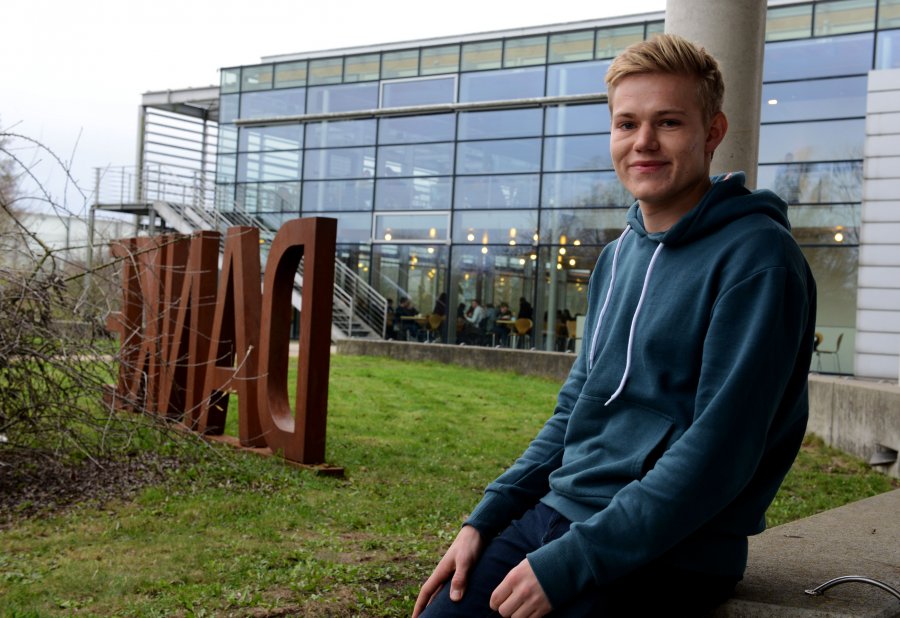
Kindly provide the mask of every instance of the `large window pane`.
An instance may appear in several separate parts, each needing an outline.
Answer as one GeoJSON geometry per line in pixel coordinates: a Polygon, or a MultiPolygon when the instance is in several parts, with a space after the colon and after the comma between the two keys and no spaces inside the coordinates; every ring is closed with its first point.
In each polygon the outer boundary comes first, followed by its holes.
{"type": "Polygon", "coordinates": [[[307,86],[307,60],[294,62],[284,63],[275,65],[275,71],[274,86],[278,88],[307,86]]]}
{"type": "Polygon", "coordinates": [[[812,25],[812,4],[794,6],[769,8],[767,13],[766,28],[766,41],[773,41],[811,37],[812,25]]]}
{"type": "Polygon", "coordinates": [[[541,243],[563,246],[571,248],[587,245],[604,245],[615,240],[622,232],[626,224],[627,208],[603,208],[601,209],[545,210],[541,211],[540,234],[541,243]]]}
{"type": "Polygon", "coordinates": [[[858,245],[861,208],[860,204],[832,204],[828,205],[801,205],[789,207],[788,214],[794,236],[801,245],[828,245],[841,246],[858,245]]]}
{"type": "Polygon", "coordinates": [[[757,184],[761,187],[770,187],[790,203],[811,204],[844,203],[860,202],[862,198],[862,161],[843,161],[834,163],[796,163],[792,165],[760,165],[757,184]]]}
{"type": "Polygon", "coordinates": [[[538,97],[542,96],[544,91],[544,67],[535,67],[520,69],[507,69],[500,71],[491,71],[463,74],[461,77],[459,98],[461,102],[490,101],[538,97]]]}
{"type": "MultiPolygon", "coordinates": [[[[533,300],[535,273],[536,253],[533,261],[531,248],[518,245],[512,246],[454,246],[450,286],[451,291],[450,302],[452,308],[461,302],[463,311],[469,306],[469,301],[474,298],[480,298],[483,303],[498,306],[505,301],[514,312],[518,311],[520,298],[524,297],[533,300]]],[[[457,330],[462,331],[462,322],[457,330]]]]}
{"type": "Polygon", "coordinates": [[[419,50],[403,50],[405,51],[389,52],[385,53],[382,58],[381,75],[382,79],[387,79],[407,77],[413,77],[418,75],[419,50]]]}
{"type": "Polygon", "coordinates": [[[608,91],[604,82],[604,77],[611,61],[608,60],[549,66],[547,96],[559,96],[598,93],[602,93],[608,91]]]}
{"type": "Polygon", "coordinates": [[[400,143],[448,141],[454,139],[456,122],[456,116],[452,114],[433,114],[435,115],[417,116],[391,117],[381,119],[379,127],[379,143],[383,144],[400,143]]]}
{"type": "Polygon", "coordinates": [[[248,212],[289,212],[298,213],[300,202],[299,197],[300,183],[290,182],[286,183],[277,183],[243,184],[237,186],[236,201],[237,207],[248,212]]]}
{"type": "Polygon", "coordinates": [[[214,200],[216,209],[222,212],[231,212],[235,210],[235,184],[217,184],[215,188],[214,200]]]}
{"type": "MultiPolygon", "coordinates": [[[[840,332],[853,333],[855,328],[857,307],[857,290],[859,251],[854,245],[843,247],[803,247],[803,252],[809,264],[817,284],[818,294],[816,325],[816,330],[822,332],[832,344],[840,332]]],[[[841,366],[844,371],[853,371],[853,346],[843,345],[841,349],[841,366]]]]}
{"type": "Polygon", "coordinates": [[[873,33],[773,43],[766,45],[764,65],[764,81],[775,81],[867,73],[871,66],[873,51],[873,33]]]}
{"type": "MultiPolygon", "coordinates": [[[[385,297],[396,300],[395,307],[402,298],[408,298],[416,310],[424,314],[432,311],[436,299],[447,290],[448,248],[438,243],[419,245],[400,245],[385,243],[380,243],[372,247],[372,283],[385,297]]],[[[394,337],[406,338],[405,331],[392,333],[394,337]]],[[[445,329],[441,336],[441,341],[446,341],[446,328],[452,324],[444,323],[445,329]]]]}
{"type": "Polygon", "coordinates": [[[304,178],[309,179],[365,178],[372,177],[374,173],[375,147],[360,148],[352,148],[312,150],[306,151],[304,164],[305,172],[304,178]]]}
{"type": "Polygon", "coordinates": [[[272,65],[260,65],[258,66],[246,66],[242,68],[241,75],[241,91],[252,91],[269,89],[272,87],[273,69],[272,65]]]}
{"type": "Polygon", "coordinates": [[[378,147],[378,154],[377,177],[399,176],[417,176],[448,175],[452,173],[454,143],[442,143],[440,144],[415,144],[378,147]]]}
{"type": "Polygon", "coordinates": [[[368,110],[377,108],[378,98],[378,83],[365,83],[363,84],[352,84],[309,88],[309,100],[308,113],[313,114],[349,111],[368,110]]]}
{"type": "Polygon", "coordinates": [[[649,40],[658,34],[663,34],[665,29],[665,24],[663,20],[648,22],[646,25],[646,31],[645,38],[649,40]]]}
{"type": "Polygon", "coordinates": [[[448,214],[376,214],[375,219],[375,240],[388,241],[439,241],[448,239],[448,214]]]}
{"type": "Polygon", "coordinates": [[[619,181],[614,172],[578,172],[573,173],[545,174],[543,179],[542,198],[541,205],[545,208],[574,208],[591,207],[628,206],[634,201],[632,197],[619,181]]]}
{"type": "Polygon", "coordinates": [[[220,125],[219,129],[217,147],[219,153],[223,153],[234,152],[238,150],[238,129],[233,125],[220,125]]]}
{"type": "Polygon", "coordinates": [[[456,77],[440,77],[399,81],[393,82],[386,82],[382,84],[382,107],[400,107],[424,105],[455,102],[456,93],[456,77]]]}
{"type": "Polygon", "coordinates": [[[835,79],[769,84],[764,85],[762,91],[762,122],[776,122],[796,120],[822,119],[855,116],[865,116],[867,77],[854,77],[843,79],[835,79]]]}
{"type": "Polygon", "coordinates": [[[862,161],[850,161],[830,163],[786,163],[779,165],[759,165],[757,185],[762,188],[770,188],[791,204],[844,203],[860,202],[862,198],[862,161]]]}
{"type": "Polygon", "coordinates": [[[515,175],[469,176],[457,178],[454,202],[456,208],[463,209],[496,208],[537,208],[539,201],[540,176],[536,174],[517,174],[515,175]]]}
{"type": "Polygon", "coordinates": [[[240,94],[220,94],[219,123],[222,124],[233,122],[238,117],[238,113],[240,98],[240,94]]]}
{"type": "Polygon", "coordinates": [[[615,57],[631,44],[642,41],[644,37],[644,28],[642,24],[600,29],[596,34],[595,58],[600,59],[610,59],[615,57]]]}
{"type": "Polygon", "coordinates": [[[558,135],[578,133],[597,133],[610,131],[610,115],[608,105],[604,104],[570,105],[553,106],[546,108],[546,114],[545,135],[558,135]]]}
{"type": "Polygon", "coordinates": [[[296,88],[294,89],[273,90],[267,91],[246,93],[241,95],[241,119],[266,118],[281,116],[291,116],[304,114],[305,106],[305,88],[296,88]]]}
{"type": "Polygon", "coordinates": [[[374,144],[376,136],[376,121],[372,119],[361,119],[363,120],[328,121],[307,124],[307,148],[350,146],[361,146],[374,144]]]}
{"type": "Polygon", "coordinates": [[[556,34],[550,36],[549,57],[549,63],[569,62],[581,60],[590,60],[594,58],[594,45],[595,35],[593,30],[586,30],[581,32],[556,34]]]}
{"type": "Polygon", "coordinates": [[[523,38],[509,39],[505,41],[503,64],[504,68],[542,64],[546,61],[547,45],[547,40],[546,36],[536,36],[523,38]]]}
{"type": "Polygon", "coordinates": [[[220,94],[233,93],[238,92],[240,88],[240,68],[232,68],[228,69],[222,69],[220,75],[220,94]]]}
{"type": "Polygon", "coordinates": [[[875,0],[841,0],[833,2],[821,2],[816,4],[815,13],[814,36],[827,36],[872,30],[875,22],[875,0]]]}
{"type": "Polygon", "coordinates": [[[376,210],[446,210],[450,209],[451,177],[441,177],[393,178],[389,177],[376,180],[375,205],[376,210]]]}
{"type": "Polygon", "coordinates": [[[540,161],[541,145],[539,139],[514,139],[509,140],[482,142],[463,142],[458,145],[457,154],[457,174],[514,173],[536,172],[540,170],[540,161]]]}
{"type": "Polygon", "coordinates": [[[346,180],[308,181],[303,183],[303,200],[302,205],[304,213],[332,210],[361,210],[370,211],[372,207],[372,201],[374,181],[370,180],[346,180]]]}
{"type": "Polygon", "coordinates": [[[308,85],[335,84],[342,83],[343,58],[329,58],[327,59],[318,59],[310,61],[308,67],[308,85]]]}
{"type": "Polygon", "coordinates": [[[371,237],[371,215],[367,213],[339,212],[319,212],[316,216],[328,217],[337,219],[337,242],[342,243],[365,243],[369,241],[371,237]]]}
{"type": "Polygon", "coordinates": [[[345,59],[344,68],[344,76],[343,81],[346,83],[376,80],[380,78],[380,57],[378,53],[353,56],[349,56],[345,59]]]}
{"type": "Polygon", "coordinates": [[[462,45],[462,54],[461,71],[467,71],[502,68],[502,40],[484,42],[470,43],[462,45]]]}
{"type": "Polygon", "coordinates": [[[449,45],[422,49],[421,53],[420,70],[420,75],[426,75],[452,73],[459,71],[460,45],[449,45]]]}
{"type": "Polygon", "coordinates": [[[458,140],[486,139],[512,137],[539,136],[542,131],[542,111],[536,107],[529,109],[523,109],[471,112],[461,113],[459,117],[459,131],[458,140]]]}
{"type": "Polygon", "coordinates": [[[221,183],[232,183],[236,181],[237,155],[220,153],[217,155],[216,174],[216,182],[221,183]]]}
{"type": "Polygon", "coordinates": [[[760,129],[760,148],[759,159],[760,163],[776,163],[785,162],[789,156],[793,161],[822,161],[852,159],[862,159],[865,134],[865,119],[858,120],[828,121],[789,124],[763,125],[760,129]]]}
{"type": "Polygon", "coordinates": [[[296,150],[302,148],[303,132],[303,126],[298,124],[280,125],[256,127],[240,127],[239,132],[239,150],[244,151],[289,150],[296,150]]]}
{"type": "Polygon", "coordinates": [[[454,213],[453,234],[453,242],[482,245],[498,244],[511,245],[509,244],[530,246],[534,241],[534,237],[537,233],[538,213],[533,210],[511,210],[502,212],[480,211],[462,211],[454,213]]]}
{"type": "Polygon", "coordinates": [[[237,161],[237,182],[260,181],[295,180],[301,178],[301,159],[299,151],[273,151],[271,152],[252,152],[239,154],[237,161]]]}
{"type": "Polygon", "coordinates": [[[876,62],[876,69],[883,69],[900,68],[900,30],[879,32],[876,62]]]}
{"type": "Polygon", "coordinates": [[[564,171],[612,169],[612,163],[609,150],[609,134],[593,135],[550,138],[545,139],[544,162],[544,171],[564,171]]]}
{"type": "Polygon", "coordinates": [[[878,14],[878,29],[900,28],[900,0],[880,0],[878,14]]]}

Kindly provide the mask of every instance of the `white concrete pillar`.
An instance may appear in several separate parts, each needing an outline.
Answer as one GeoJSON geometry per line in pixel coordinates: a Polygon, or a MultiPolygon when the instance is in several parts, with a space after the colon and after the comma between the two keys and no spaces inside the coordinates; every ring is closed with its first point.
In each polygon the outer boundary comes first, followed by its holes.
{"type": "Polygon", "coordinates": [[[742,171],[746,173],[748,188],[755,188],[757,175],[761,92],[767,0],[667,0],[665,23],[665,32],[682,36],[703,46],[719,61],[725,80],[724,112],[729,122],[729,129],[725,140],[716,151],[712,163],[711,174],[733,171],[742,171]]]}

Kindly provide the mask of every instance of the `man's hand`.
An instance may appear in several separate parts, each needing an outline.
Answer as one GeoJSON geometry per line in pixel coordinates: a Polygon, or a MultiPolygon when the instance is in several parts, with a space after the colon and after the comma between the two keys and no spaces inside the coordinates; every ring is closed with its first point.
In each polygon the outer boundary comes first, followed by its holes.
{"type": "Polygon", "coordinates": [[[490,607],[501,614],[505,618],[539,618],[549,613],[552,608],[528,561],[524,559],[516,567],[511,570],[500,584],[494,591],[490,599],[490,607]]]}
{"type": "Polygon", "coordinates": [[[429,578],[423,585],[416,601],[412,618],[416,618],[425,608],[442,588],[445,581],[452,576],[450,583],[450,598],[455,601],[460,600],[464,594],[469,570],[475,565],[483,549],[483,541],[479,532],[473,527],[468,525],[463,527],[429,578]]]}

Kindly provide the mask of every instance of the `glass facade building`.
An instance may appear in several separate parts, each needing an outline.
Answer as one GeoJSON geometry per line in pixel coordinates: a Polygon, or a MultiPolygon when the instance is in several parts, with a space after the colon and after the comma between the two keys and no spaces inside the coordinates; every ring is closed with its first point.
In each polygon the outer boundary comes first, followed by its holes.
{"type": "MultiPolygon", "coordinates": [[[[601,249],[620,234],[631,197],[616,180],[609,154],[609,115],[605,100],[604,72],[612,58],[628,45],[663,31],[662,13],[643,16],[496,33],[273,58],[260,64],[221,69],[218,149],[216,170],[217,208],[249,211],[275,225],[298,216],[326,216],[338,219],[338,257],[389,298],[408,296],[422,313],[429,312],[439,294],[447,292],[451,309],[476,296],[486,303],[508,302],[515,313],[522,297],[534,306],[538,317],[561,308],[580,315],[586,311],[586,284],[601,249]]],[[[900,0],[834,0],[769,6],[767,21],[757,186],[773,189],[789,202],[793,230],[819,281],[819,327],[854,331],[868,71],[900,67],[900,0]]]]}

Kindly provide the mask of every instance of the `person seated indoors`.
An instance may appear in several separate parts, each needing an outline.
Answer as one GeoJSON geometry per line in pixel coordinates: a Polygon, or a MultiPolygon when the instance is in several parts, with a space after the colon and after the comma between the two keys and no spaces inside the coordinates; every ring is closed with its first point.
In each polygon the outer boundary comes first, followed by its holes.
{"type": "Polygon", "coordinates": [[[416,340],[419,332],[419,326],[415,320],[405,319],[401,319],[404,317],[410,317],[418,315],[418,310],[412,304],[409,298],[405,297],[401,300],[395,314],[398,324],[398,330],[401,334],[401,337],[407,340],[416,340]]]}
{"type": "Polygon", "coordinates": [[[678,36],[665,34],[631,45],[610,64],[606,77],[611,124],[610,154],[617,177],[636,201],[627,211],[623,234],[605,246],[591,275],[583,343],[548,421],[513,465],[490,484],[418,595],[412,618],[491,616],[515,617],[702,616],[729,597],[747,567],[748,536],[765,529],[765,513],[800,448],[808,418],[808,380],[816,316],[816,286],[809,265],[791,233],[785,202],[769,190],[749,190],[740,171],[709,177],[713,154],[725,136],[728,124],[722,109],[724,82],[717,62],[705,49],[678,36]]]}
{"type": "Polygon", "coordinates": [[[506,324],[498,324],[497,321],[515,321],[515,316],[511,311],[507,302],[501,302],[498,311],[492,332],[496,336],[496,340],[501,347],[507,347],[510,333],[510,327],[506,324]]]}
{"type": "Polygon", "coordinates": [[[480,299],[476,298],[471,300],[470,309],[465,313],[464,341],[470,345],[481,345],[484,333],[484,321],[486,317],[485,309],[481,306],[480,299]]]}

